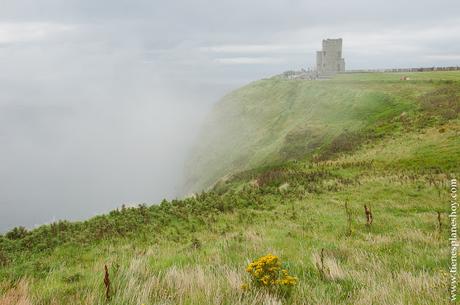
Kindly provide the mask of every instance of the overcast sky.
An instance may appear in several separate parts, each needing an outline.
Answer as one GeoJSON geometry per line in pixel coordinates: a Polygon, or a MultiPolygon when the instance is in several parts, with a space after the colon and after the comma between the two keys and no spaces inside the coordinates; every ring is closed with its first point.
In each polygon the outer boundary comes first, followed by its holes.
{"type": "Polygon", "coordinates": [[[80,219],[107,211],[124,203],[157,202],[164,197],[173,199],[181,182],[183,163],[201,121],[214,102],[225,93],[249,81],[294,69],[314,67],[315,51],[321,48],[321,39],[342,37],[347,69],[460,65],[460,1],[403,1],[386,1],[352,0],[347,1],[245,0],[219,1],[213,0],[177,1],[16,0],[0,0],[0,231],[19,225],[32,226],[58,219],[80,219]]]}

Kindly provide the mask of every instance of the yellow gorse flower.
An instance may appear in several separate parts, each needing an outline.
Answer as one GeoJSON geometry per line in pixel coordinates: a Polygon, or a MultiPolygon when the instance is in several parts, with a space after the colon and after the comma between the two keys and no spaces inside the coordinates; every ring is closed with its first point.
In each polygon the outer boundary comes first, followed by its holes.
{"type": "MultiPolygon", "coordinates": [[[[263,256],[252,262],[247,266],[246,271],[252,276],[252,280],[255,285],[260,286],[268,287],[283,286],[293,286],[297,284],[297,278],[289,275],[288,271],[285,269],[281,269],[281,262],[279,257],[271,254],[266,254],[268,255],[263,256]]],[[[244,284],[245,290],[249,287],[247,284],[244,284]]]]}

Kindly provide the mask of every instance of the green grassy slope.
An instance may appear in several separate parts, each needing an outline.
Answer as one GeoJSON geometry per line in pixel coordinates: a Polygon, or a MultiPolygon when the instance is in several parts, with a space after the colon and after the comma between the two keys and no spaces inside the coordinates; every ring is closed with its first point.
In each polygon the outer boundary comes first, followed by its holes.
{"type": "MultiPolygon", "coordinates": [[[[164,201],[159,205],[122,209],[82,222],[61,222],[40,227],[30,232],[18,229],[0,237],[0,304],[146,304],[255,304],[448,304],[448,275],[449,251],[448,244],[449,178],[460,174],[460,124],[459,117],[460,89],[458,80],[440,80],[457,74],[440,73],[420,81],[400,82],[398,77],[382,81],[390,75],[342,75],[343,79],[313,83],[275,80],[260,81],[243,88],[265,88],[258,93],[252,92],[251,97],[265,96],[266,87],[295,88],[308,97],[307,87],[316,92],[323,106],[332,99],[331,108],[312,106],[315,114],[305,124],[318,124],[318,137],[301,125],[301,115],[294,111],[276,122],[270,114],[251,115],[257,123],[272,131],[261,130],[257,138],[279,138],[278,144],[267,141],[268,148],[258,156],[241,154],[256,165],[228,175],[207,192],[182,200],[164,201]],[[251,280],[245,269],[249,262],[268,253],[279,255],[289,273],[298,278],[298,284],[288,292],[251,286],[247,291],[240,287],[251,280]],[[103,281],[104,265],[108,266],[111,284],[110,299],[106,301],[103,281]],[[374,220],[371,226],[366,225],[364,205],[371,206],[374,220]],[[281,130],[272,129],[270,122],[278,126],[281,130]],[[340,108],[344,117],[335,112],[340,108]],[[317,140],[316,145],[308,145],[313,140],[317,140]],[[350,95],[356,103],[348,101],[350,95]],[[366,105],[360,98],[370,101],[366,105]]],[[[223,115],[221,123],[237,128],[243,117],[235,116],[227,123],[223,115]]],[[[253,146],[255,142],[245,143],[240,135],[234,139],[242,149],[253,146]]],[[[229,107],[229,117],[238,107],[229,107]]],[[[286,104],[279,92],[278,102],[286,104]]],[[[255,103],[247,98],[245,105],[255,103]]],[[[284,108],[272,105],[282,113],[284,108]]],[[[312,97],[310,105],[317,104],[312,97]]],[[[313,112],[304,110],[306,116],[313,112]]]]}
{"type": "MultiPolygon", "coordinates": [[[[447,86],[458,88],[459,72],[428,72],[426,73],[377,73],[345,74],[337,76],[334,80],[324,81],[283,80],[275,78],[258,81],[250,84],[227,95],[217,104],[208,118],[188,166],[186,193],[200,191],[209,187],[219,179],[230,173],[287,160],[303,158],[310,153],[318,152],[344,131],[361,131],[369,127],[376,127],[381,121],[386,122],[400,115],[412,112],[419,108],[423,96],[447,86]],[[402,75],[410,76],[411,81],[399,81],[402,75]]],[[[388,133],[388,130],[370,130],[370,132],[388,133]]]]}

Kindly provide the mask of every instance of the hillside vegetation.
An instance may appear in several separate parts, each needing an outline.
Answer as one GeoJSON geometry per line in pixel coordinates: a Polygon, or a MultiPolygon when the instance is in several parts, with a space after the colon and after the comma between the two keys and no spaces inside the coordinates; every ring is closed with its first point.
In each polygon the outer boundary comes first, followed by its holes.
{"type": "MultiPolygon", "coordinates": [[[[214,108],[203,128],[188,167],[186,193],[196,192],[210,187],[219,179],[239,171],[295,159],[300,159],[316,154],[324,159],[324,150],[330,147],[331,142],[351,139],[359,141],[383,136],[391,133],[407,131],[408,117],[415,115],[421,109],[448,118],[453,118],[458,110],[458,81],[460,77],[458,72],[429,72],[425,73],[384,73],[342,74],[332,80],[322,81],[288,80],[275,77],[254,82],[225,96],[214,108]],[[400,81],[401,76],[408,76],[411,81],[400,81]],[[457,97],[449,100],[451,94],[457,97]]],[[[432,124],[426,121],[426,116],[410,119],[413,129],[422,128],[432,124]]],[[[358,143],[349,140],[349,149],[356,147],[358,143]]]]}
{"type": "Polygon", "coordinates": [[[328,81],[291,81],[274,78],[255,82],[226,96],[216,107],[210,117],[192,161],[189,190],[206,190],[180,200],[164,201],[159,204],[119,209],[83,222],[58,222],[29,231],[18,227],[0,237],[0,304],[188,304],[192,305],[213,304],[449,304],[449,249],[448,244],[449,178],[459,175],[460,147],[460,72],[410,73],[411,81],[400,81],[401,74],[358,74],[342,75],[328,81]],[[290,287],[269,287],[257,284],[245,268],[278,256],[289,276],[290,287]],[[107,298],[104,282],[104,265],[107,269],[110,285],[107,298]]]}

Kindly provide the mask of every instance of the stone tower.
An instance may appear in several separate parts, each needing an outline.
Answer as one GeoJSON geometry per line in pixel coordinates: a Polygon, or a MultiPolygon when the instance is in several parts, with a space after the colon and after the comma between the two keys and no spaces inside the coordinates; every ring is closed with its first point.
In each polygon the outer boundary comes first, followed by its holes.
{"type": "Polygon", "coordinates": [[[325,77],[332,76],[337,73],[345,71],[345,61],[342,57],[342,38],[337,39],[326,39],[322,41],[322,50],[317,52],[317,71],[320,77],[322,76],[325,77]]]}

